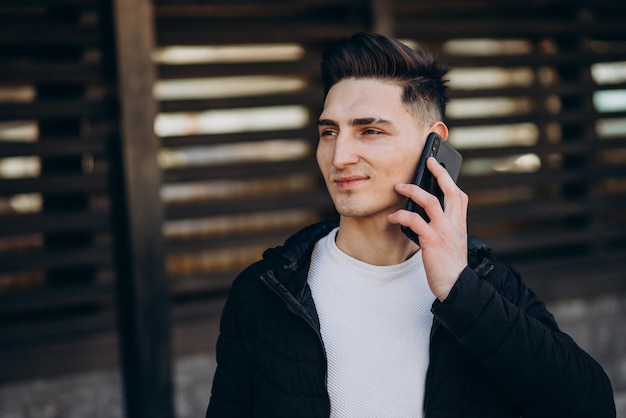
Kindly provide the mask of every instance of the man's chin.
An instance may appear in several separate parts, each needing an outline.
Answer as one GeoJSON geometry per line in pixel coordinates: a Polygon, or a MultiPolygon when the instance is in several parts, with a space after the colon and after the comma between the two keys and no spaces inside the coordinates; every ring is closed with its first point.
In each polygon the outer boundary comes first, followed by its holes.
{"type": "Polygon", "coordinates": [[[348,206],[343,206],[335,207],[340,216],[347,218],[352,218],[354,219],[371,217],[381,213],[379,209],[375,209],[370,207],[359,205],[352,205],[348,206]]]}
{"type": "Polygon", "coordinates": [[[360,205],[335,205],[335,209],[340,216],[347,218],[368,218],[380,216],[386,216],[391,214],[400,209],[404,208],[404,205],[395,207],[375,207],[360,205]]]}
{"type": "Polygon", "coordinates": [[[347,218],[362,218],[368,216],[368,213],[364,211],[355,209],[338,209],[337,212],[338,212],[340,216],[347,218]]]}

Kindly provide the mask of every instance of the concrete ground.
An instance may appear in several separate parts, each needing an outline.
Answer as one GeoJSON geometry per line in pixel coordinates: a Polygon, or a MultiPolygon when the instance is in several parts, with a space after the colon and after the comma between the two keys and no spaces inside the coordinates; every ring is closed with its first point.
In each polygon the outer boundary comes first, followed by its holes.
{"type": "MultiPolygon", "coordinates": [[[[4,386],[0,386],[0,418],[124,418],[120,371],[116,370],[101,370],[50,379],[32,380],[4,386]]],[[[175,364],[175,405],[177,418],[195,418],[204,417],[210,394],[211,382],[215,367],[215,362],[212,356],[194,356],[181,359],[175,364]]]]}

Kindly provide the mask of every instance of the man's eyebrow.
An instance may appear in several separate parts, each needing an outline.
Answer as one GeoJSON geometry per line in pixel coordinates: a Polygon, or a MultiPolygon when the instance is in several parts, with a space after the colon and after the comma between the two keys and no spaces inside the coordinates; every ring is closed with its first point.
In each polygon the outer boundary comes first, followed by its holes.
{"type": "Polygon", "coordinates": [[[338,125],[338,123],[332,120],[328,119],[319,119],[317,124],[319,125],[317,126],[333,126],[337,127],[338,125]]]}
{"type": "Polygon", "coordinates": [[[379,124],[392,124],[392,122],[384,119],[377,119],[373,117],[368,117],[370,118],[358,118],[351,121],[351,126],[356,126],[374,124],[374,123],[379,124]]]}
{"type": "MultiPolygon", "coordinates": [[[[381,124],[385,124],[392,125],[392,122],[384,119],[379,119],[372,117],[362,118],[353,119],[350,123],[351,126],[356,126],[374,124],[374,123],[381,124]]],[[[336,121],[328,119],[320,119],[317,124],[320,126],[338,126],[338,123],[336,121]]]]}

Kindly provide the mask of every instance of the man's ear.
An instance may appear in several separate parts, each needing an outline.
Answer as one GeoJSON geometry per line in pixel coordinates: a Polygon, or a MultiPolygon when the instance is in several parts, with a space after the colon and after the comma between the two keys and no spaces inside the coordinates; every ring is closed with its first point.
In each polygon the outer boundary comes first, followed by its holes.
{"type": "Polygon", "coordinates": [[[441,136],[444,140],[447,140],[448,136],[448,129],[447,125],[443,122],[442,121],[438,121],[429,128],[429,132],[435,132],[441,136]]]}

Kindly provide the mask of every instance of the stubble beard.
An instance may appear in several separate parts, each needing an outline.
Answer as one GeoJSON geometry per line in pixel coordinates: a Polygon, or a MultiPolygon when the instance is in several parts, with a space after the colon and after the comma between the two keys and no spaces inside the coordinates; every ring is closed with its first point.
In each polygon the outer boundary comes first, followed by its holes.
{"type": "Polygon", "coordinates": [[[382,196],[380,200],[368,201],[361,201],[358,198],[358,193],[348,191],[342,193],[336,197],[335,204],[335,208],[341,217],[360,218],[371,217],[382,214],[388,215],[394,211],[403,207],[403,204],[399,203],[397,208],[390,205],[379,205],[380,201],[385,200],[382,196]]]}

